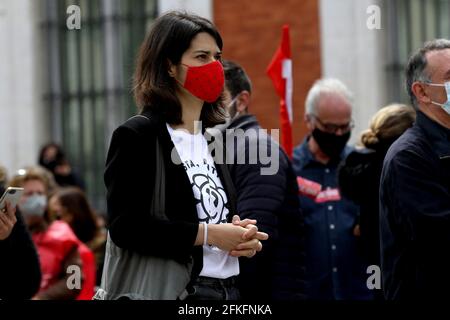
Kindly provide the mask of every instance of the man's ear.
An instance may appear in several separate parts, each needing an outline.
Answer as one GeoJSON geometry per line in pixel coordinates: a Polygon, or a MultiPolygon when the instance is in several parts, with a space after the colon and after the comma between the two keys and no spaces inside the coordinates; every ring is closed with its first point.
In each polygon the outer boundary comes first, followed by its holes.
{"type": "Polygon", "coordinates": [[[240,113],[244,113],[248,111],[247,110],[250,104],[251,99],[251,95],[249,91],[245,90],[243,90],[239,95],[237,100],[236,103],[236,111],[240,113]]]}
{"type": "Polygon", "coordinates": [[[312,118],[310,115],[306,114],[304,116],[304,121],[309,132],[312,132],[314,128],[313,129],[312,118]]]}
{"type": "Polygon", "coordinates": [[[425,91],[425,87],[423,83],[419,82],[414,82],[411,87],[411,89],[417,100],[425,104],[429,104],[431,103],[431,99],[430,98],[425,91]]]}

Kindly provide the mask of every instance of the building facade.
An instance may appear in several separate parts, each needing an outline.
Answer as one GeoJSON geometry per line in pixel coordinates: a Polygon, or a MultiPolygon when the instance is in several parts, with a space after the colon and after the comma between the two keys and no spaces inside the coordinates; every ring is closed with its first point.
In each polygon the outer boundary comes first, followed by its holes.
{"type": "Polygon", "coordinates": [[[247,71],[252,79],[254,88],[251,112],[257,115],[263,127],[268,129],[279,128],[279,101],[265,70],[281,39],[281,26],[286,23],[290,25],[294,80],[294,144],[300,143],[307,131],[303,122],[304,102],[308,90],[315,80],[321,77],[336,77],[344,81],[355,94],[354,118],[356,126],[351,142],[356,142],[360,131],[366,128],[370,118],[377,109],[390,102],[408,102],[403,85],[403,70],[410,53],[428,39],[450,36],[450,0],[339,0],[286,0],[282,2],[273,0],[244,1],[232,0],[0,0],[0,146],[1,152],[0,163],[6,167],[10,174],[25,166],[36,163],[40,147],[51,140],[63,145],[73,166],[83,175],[89,197],[99,211],[105,211],[105,194],[102,175],[107,148],[113,129],[136,111],[131,92],[131,80],[136,52],[153,20],[166,10],[181,9],[201,15],[214,21],[224,38],[224,57],[239,62],[247,71]],[[72,14],[66,10],[72,5],[77,5],[81,11],[81,29],[69,30],[66,21],[72,14]],[[372,19],[379,19],[379,25],[372,19]]]}

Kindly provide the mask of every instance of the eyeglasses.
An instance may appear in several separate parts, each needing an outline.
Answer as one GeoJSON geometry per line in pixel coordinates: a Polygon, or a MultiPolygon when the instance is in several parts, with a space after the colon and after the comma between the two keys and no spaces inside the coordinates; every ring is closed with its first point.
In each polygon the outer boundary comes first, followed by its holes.
{"type": "Polygon", "coordinates": [[[322,122],[317,116],[311,115],[324,129],[324,131],[335,134],[338,130],[341,130],[341,132],[345,133],[349,131],[354,128],[354,123],[353,119],[348,123],[343,125],[339,125],[327,123],[322,122]]]}

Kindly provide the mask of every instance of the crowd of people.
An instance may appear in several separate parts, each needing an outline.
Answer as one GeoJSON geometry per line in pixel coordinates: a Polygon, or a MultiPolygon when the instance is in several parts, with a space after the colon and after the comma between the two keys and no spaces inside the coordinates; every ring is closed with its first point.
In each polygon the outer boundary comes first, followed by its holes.
{"type": "Polygon", "coordinates": [[[45,146],[39,156],[39,166],[25,168],[9,179],[0,174],[5,187],[21,187],[25,191],[16,209],[8,204],[0,214],[0,275],[11,275],[0,283],[0,299],[167,299],[192,301],[205,300],[380,300],[447,297],[450,238],[450,40],[431,40],[411,56],[406,69],[406,86],[412,106],[395,103],[380,107],[354,147],[348,144],[354,125],[353,110],[361,107],[354,104],[352,91],[341,81],[333,78],[317,79],[306,96],[303,121],[308,133],[290,158],[273,138],[261,129],[256,117],[251,114],[252,84],[242,65],[222,58],[223,41],[216,27],[206,19],[182,12],[168,12],[155,21],[138,53],[133,88],[139,114],[129,119],[114,131],[107,156],[104,178],[107,191],[107,231],[89,204],[80,177],[71,167],[61,148],[55,144],[45,146]],[[378,289],[368,285],[368,269],[373,266],[380,267],[382,284],[378,289]],[[262,169],[270,165],[261,157],[268,154],[277,167],[276,174],[262,174],[262,169]],[[81,286],[72,286],[74,268],[79,271],[81,286]],[[237,129],[244,133],[243,139],[235,139],[237,129]]]}
{"type": "Polygon", "coordinates": [[[9,222],[2,217],[4,233],[0,238],[0,252],[3,262],[0,270],[6,275],[0,285],[0,299],[67,300],[91,300],[99,283],[106,241],[106,234],[102,228],[101,217],[93,211],[82,188],[82,180],[77,173],[72,170],[70,164],[59,145],[52,143],[43,147],[38,160],[39,164],[20,169],[9,180],[4,170],[5,179],[0,191],[2,194],[8,187],[23,188],[23,192],[16,208],[11,208],[4,213],[9,222]],[[73,275],[79,279],[73,278],[73,285],[69,285],[73,275]]]}

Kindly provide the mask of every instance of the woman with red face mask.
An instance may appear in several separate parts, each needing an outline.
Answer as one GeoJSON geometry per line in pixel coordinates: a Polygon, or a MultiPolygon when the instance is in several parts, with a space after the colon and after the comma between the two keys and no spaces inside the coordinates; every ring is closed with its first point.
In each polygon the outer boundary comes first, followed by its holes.
{"type": "MultiPolygon", "coordinates": [[[[134,94],[141,113],[128,120],[114,131],[107,157],[105,176],[109,224],[107,249],[101,289],[96,299],[188,299],[192,300],[211,299],[239,299],[239,293],[235,285],[235,279],[239,272],[238,257],[251,257],[262,249],[261,240],[267,239],[267,234],[258,231],[255,220],[239,220],[235,207],[233,189],[225,165],[215,162],[208,148],[208,142],[204,135],[206,129],[224,121],[221,98],[224,82],[224,74],[221,61],[222,41],[221,36],[211,22],[198,16],[177,12],[169,12],[156,20],[139,51],[134,78],[134,94]],[[150,283],[148,279],[153,271],[133,272],[130,267],[117,268],[127,255],[137,257],[134,261],[152,257],[160,263],[174,261],[181,269],[185,265],[190,277],[183,285],[182,292],[166,288],[170,284],[150,283]],[[159,199],[164,209],[159,212],[155,209],[155,198],[159,199]],[[154,293],[157,285],[164,287],[160,292],[154,293]],[[157,188],[155,181],[163,181],[157,188]]],[[[168,274],[167,282],[180,275],[168,274]]]]}

